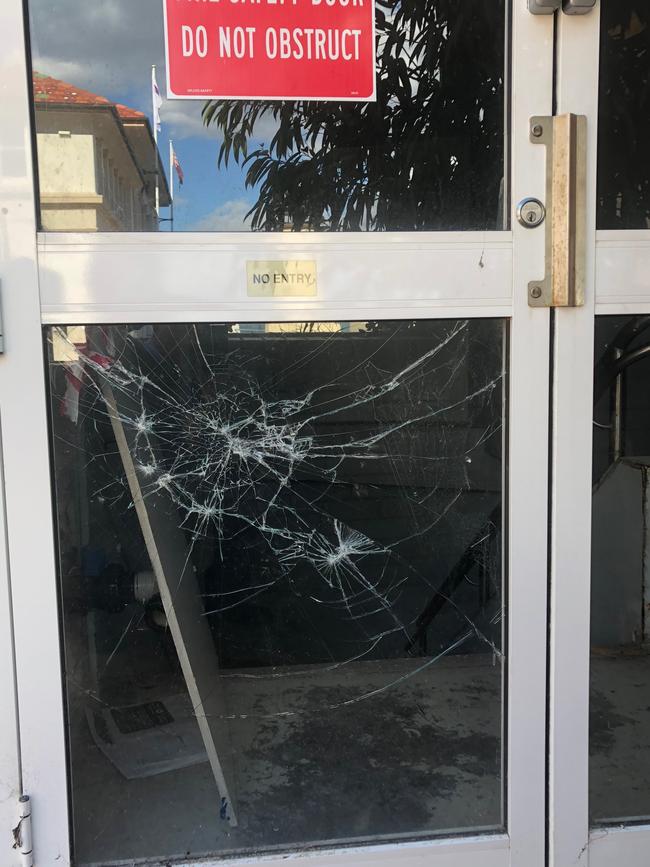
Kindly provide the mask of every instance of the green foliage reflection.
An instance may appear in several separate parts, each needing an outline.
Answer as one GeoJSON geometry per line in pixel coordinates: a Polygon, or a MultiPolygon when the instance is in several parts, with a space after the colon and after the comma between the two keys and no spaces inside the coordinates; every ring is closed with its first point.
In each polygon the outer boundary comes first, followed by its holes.
{"type": "Polygon", "coordinates": [[[504,83],[505,49],[503,0],[376,0],[377,55],[377,99],[376,103],[263,102],[211,101],[202,112],[205,125],[215,125],[223,137],[219,155],[220,166],[232,160],[246,167],[246,185],[256,189],[259,197],[249,213],[253,229],[275,231],[283,228],[325,230],[434,230],[502,228],[501,206],[504,144],[504,83]],[[278,124],[269,143],[260,144],[256,131],[262,118],[278,124]]]}

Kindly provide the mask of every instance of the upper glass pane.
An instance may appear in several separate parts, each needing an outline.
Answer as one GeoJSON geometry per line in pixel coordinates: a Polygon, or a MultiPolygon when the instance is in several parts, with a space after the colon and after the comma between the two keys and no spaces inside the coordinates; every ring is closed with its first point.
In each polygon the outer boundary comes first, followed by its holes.
{"type": "Polygon", "coordinates": [[[650,811],[650,575],[650,316],[605,316],[596,318],[595,341],[596,354],[593,441],[594,446],[592,517],[590,753],[590,814],[593,824],[649,822],[650,811]]]}
{"type": "Polygon", "coordinates": [[[647,229],[650,225],[650,76],[650,2],[646,0],[602,0],[598,157],[598,195],[597,228],[602,229],[647,229]]]}
{"type": "Polygon", "coordinates": [[[454,321],[258,323],[47,328],[49,368],[75,864],[131,864],[138,860],[297,848],[504,830],[504,583],[503,530],[505,321],[454,321]]]}
{"type": "Polygon", "coordinates": [[[507,119],[505,86],[506,48],[506,0],[376,0],[376,101],[371,103],[186,101],[167,100],[162,1],[150,0],[29,0],[41,224],[45,231],[257,231],[482,230],[506,228],[505,148],[507,119]],[[152,65],[162,94],[158,143],[153,142],[152,65]]]}

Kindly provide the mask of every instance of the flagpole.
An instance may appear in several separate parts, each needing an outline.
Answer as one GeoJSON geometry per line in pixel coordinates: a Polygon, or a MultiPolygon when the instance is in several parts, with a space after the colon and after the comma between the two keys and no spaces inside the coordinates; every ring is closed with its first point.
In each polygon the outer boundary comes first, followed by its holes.
{"type": "Polygon", "coordinates": [[[159,165],[158,142],[158,125],[156,120],[158,115],[157,112],[158,110],[155,101],[155,89],[154,85],[156,82],[156,66],[152,64],[152,109],[153,131],[155,147],[155,206],[156,214],[159,218],[159,212],[160,208],[159,201],[160,197],[159,190],[159,165]]]}
{"type": "Polygon", "coordinates": [[[169,139],[169,172],[170,186],[171,230],[173,233],[174,229],[174,152],[172,139],[169,139]]]}

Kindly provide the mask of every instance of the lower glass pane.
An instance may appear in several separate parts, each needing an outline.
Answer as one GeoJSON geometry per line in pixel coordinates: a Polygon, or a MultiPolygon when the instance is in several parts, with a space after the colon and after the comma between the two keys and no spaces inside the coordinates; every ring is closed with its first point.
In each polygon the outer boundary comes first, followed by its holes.
{"type": "Polygon", "coordinates": [[[592,572],[591,602],[590,818],[594,824],[646,821],[650,818],[650,581],[650,366],[650,316],[610,316],[596,318],[595,357],[592,572]]]}
{"type": "Polygon", "coordinates": [[[47,330],[69,727],[68,731],[76,864],[402,839],[427,835],[497,830],[503,828],[503,501],[506,328],[499,320],[55,327],[47,330]]]}

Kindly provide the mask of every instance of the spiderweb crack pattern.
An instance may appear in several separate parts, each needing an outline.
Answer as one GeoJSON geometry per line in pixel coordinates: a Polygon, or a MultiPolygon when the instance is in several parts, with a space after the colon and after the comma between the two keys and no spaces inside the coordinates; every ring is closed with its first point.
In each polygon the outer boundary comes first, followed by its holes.
{"type": "MultiPolygon", "coordinates": [[[[133,434],[135,464],[144,497],[161,492],[174,504],[192,556],[201,545],[212,545],[217,563],[227,562],[234,547],[257,549],[259,570],[246,576],[240,568],[230,582],[205,590],[205,616],[219,616],[248,605],[282,585],[311,609],[340,624],[343,637],[324,663],[327,669],[364,659],[402,656],[423,624],[423,603],[438,598],[448,623],[430,661],[473,643],[500,656],[499,622],[502,615],[497,586],[492,603],[472,606],[422,566],[422,552],[440,543],[438,527],[458,519],[464,496],[477,487],[470,477],[474,457],[485,463],[485,446],[500,440],[502,405],[502,371],[493,364],[467,378],[468,353],[476,341],[470,321],[452,321],[413,335],[413,347],[403,346],[412,323],[378,323],[369,334],[312,334],[314,349],[304,348],[274,366],[265,345],[284,338],[265,334],[252,338],[231,328],[226,343],[215,350],[195,326],[156,326],[153,337],[123,328],[97,329],[94,338],[112,359],[109,364],[90,353],[80,355],[87,386],[84,404],[86,418],[107,414],[101,397],[103,384],[124,397],[121,421],[133,434]],[[363,516],[351,518],[339,504],[366,488],[377,498],[387,485],[398,496],[401,513],[392,530],[363,516]],[[368,346],[348,359],[344,346],[365,340],[368,346]]],[[[484,503],[469,523],[477,532],[465,541],[474,558],[461,579],[465,589],[476,587],[481,573],[500,585],[500,533],[484,503]]],[[[113,508],[130,496],[123,478],[112,478],[95,493],[113,508]]],[[[413,674],[431,661],[413,662],[413,674]]],[[[268,675],[287,676],[291,671],[273,671],[268,675]]]]}

